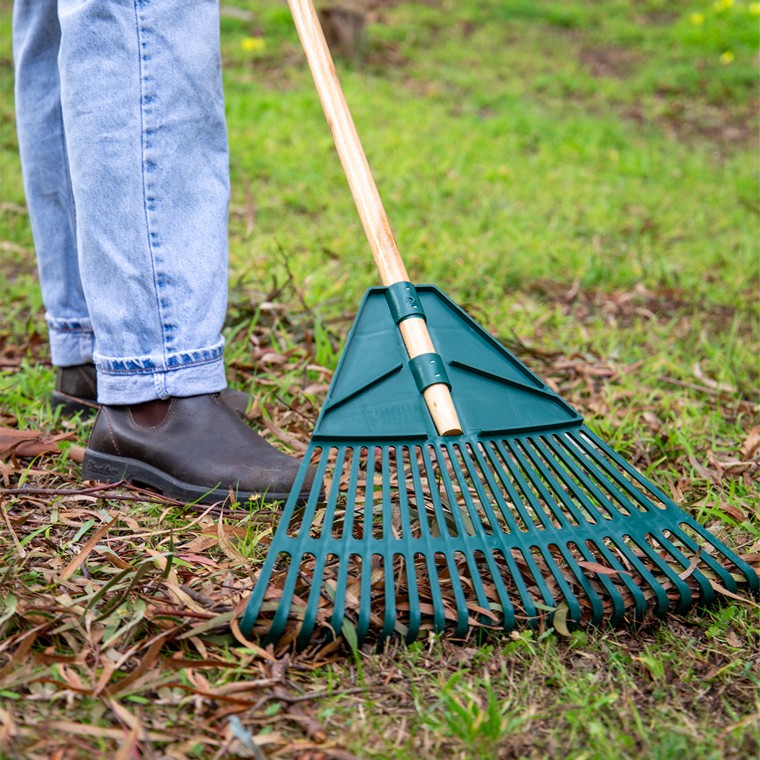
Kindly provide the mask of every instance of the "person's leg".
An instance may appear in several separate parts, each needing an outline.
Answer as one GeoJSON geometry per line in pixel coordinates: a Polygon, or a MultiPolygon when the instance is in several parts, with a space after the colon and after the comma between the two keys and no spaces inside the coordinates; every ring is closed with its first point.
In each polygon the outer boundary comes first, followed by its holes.
{"type": "Polygon", "coordinates": [[[227,220],[229,169],[221,75],[217,0],[59,0],[61,100],[77,219],[77,241],[82,280],[95,335],[98,398],[102,405],[84,457],[83,477],[108,482],[124,480],[147,485],[182,500],[222,501],[235,489],[241,499],[258,495],[270,500],[284,499],[297,479],[306,493],[315,473],[299,469],[298,462],[273,448],[242,421],[217,392],[225,387],[221,333],[227,298],[227,220]]]}
{"type": "Polygon", "coordinates": [[[77,219],[77,239],[82,280],[94,331],[99,401],[104,404],[133,404],[154,399],[210,393],[225,388],[221,332],[227,297],[227,213],[229,190],[228,154],[220,66],[218,5],[216,0],[161,2],[146,0],[111,0],[107,3],[59,0],[60,44],[59,64],[63,118],[77,219]]]}
{"type": "Polygon", "coordinates": [[[50,337],[51,358],[54,365],[64,368],[91,363],[93,352],[93,333],[81,283],[77,256],[75,210],[69,174],[60,98],[60,87],[57,62],[60,37],[56,0],[15,0],[13,12],[13,41],[15,72],[15,104],[18,138],[25,192],[36,250],[41,287],[50,337]]]}

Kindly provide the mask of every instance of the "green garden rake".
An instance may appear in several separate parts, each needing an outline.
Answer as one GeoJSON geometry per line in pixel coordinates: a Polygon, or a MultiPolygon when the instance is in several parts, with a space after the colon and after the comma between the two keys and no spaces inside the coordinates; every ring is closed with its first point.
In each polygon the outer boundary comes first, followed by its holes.
{"type": "Polygon", "coordinates": [[[509,630],[526,625],[616,624],[651,613],[685,612],[697,603],[709,603],[718,593],[759,592],[756,572],[584,426],[582,417],[435,286],[413,286],[407,276],[310,0],[288,1],[383,284],[367,292],[352,328],[300,470],[242,620],[242,633],[305,648],[317,629],[361,644],[368,636],[380,641],[397,633],[410,643],[424,631],[450,629],[459,638],[476,625],[509,630]],[[299,497],[310,462],[317,470],[306,504],[299,497]]]}

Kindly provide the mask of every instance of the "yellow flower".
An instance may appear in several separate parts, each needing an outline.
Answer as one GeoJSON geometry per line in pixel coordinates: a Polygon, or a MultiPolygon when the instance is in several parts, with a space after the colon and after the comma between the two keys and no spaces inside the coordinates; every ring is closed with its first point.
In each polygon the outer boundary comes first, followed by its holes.
{"type": "Polygon", "coordinates": [[[750,15],[756,16],[760,16],[760,2],[750,2],[748,6],[748,11],[750,15]]]}
{"type": "Polygon", "coordinates": [[[689,17],[690,22],[694,25],[702,25],[704,22],[704,14],[699,12],[691,13],[689,17]]]}
{"type": "Polygon", "coordinates": [[[725,51],[720,55],[719,60],[722,65],[728,65],[733,61],[735,57],[733,51],[725,51]]]}
{"type": "Polygon", "coordinates": [[[246,37],[241,42],[241,48],[247,52],[260,52],[264,50],[266,46],[266,43],[264,39],[260,37],[246,37]]]}

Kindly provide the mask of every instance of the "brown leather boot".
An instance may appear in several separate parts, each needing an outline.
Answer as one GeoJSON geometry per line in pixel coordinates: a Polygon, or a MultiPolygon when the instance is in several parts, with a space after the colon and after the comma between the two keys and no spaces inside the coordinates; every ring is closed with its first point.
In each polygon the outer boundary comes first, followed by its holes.
{"type": "MultiPolygon", "coordinates": [[[[55,388],[51,395],[51,404],[52,408],[61,407],[61,415],[68,417],[80,412],[83,418],[89,417],[100,409],[97,400],[97,378],[96,369],[93,363],[68,367],[58,367],[56,371],[55,388]]],[[[245,417],[249,404],[250,397],[246,393],[226,387],[221,393],[223,402],[241,417],[245,417]]]]}
{"type": "Polygon", "coordinates": [[[80,412],[83,417],[89,417],[98,410],[97,396],[97,378],[95,365],[91,363],[69,367],[60,367],[56,369],[55,388],[51,395],[51,404],[52,408],[61,407],[61,414],[68,417],[80,412]]]}
{"type": "Polygon", "coordinates": [[[91,434],[83,465],[83,478],[108,483],[124,480],[185,502],[215,503],[228,499],[231,488],[240,501],[259,498],[269,502],[286,500],[295,483],[301,498],[308,497],[314,476],[312,467],[299,472],[300,462],[279,451],[259,436],[225,404],[218,393],[182,398],[177,397],[133,406],[102,406],[91,434]]]}

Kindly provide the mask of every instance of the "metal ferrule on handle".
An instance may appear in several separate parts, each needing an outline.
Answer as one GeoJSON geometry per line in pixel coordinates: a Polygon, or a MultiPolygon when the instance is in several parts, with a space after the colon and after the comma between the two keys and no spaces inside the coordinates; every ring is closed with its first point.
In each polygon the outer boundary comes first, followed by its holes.
{"type": "MultiPolygon", "coordinates": [[[[397,283],[408,283],[409,279],[341,87],[330,53],[311,0],[288,0],[295,24],[343,167],[383,285],[391,286],[397,283]]],[[[423,389],[423,395],[439,435],[460,435],[462,430],[448,385],[437,381],[423,389]]],[[[411,361],[422,354],[436,354],[424,317],[409,315],[397,324],[411,361]]]]}

